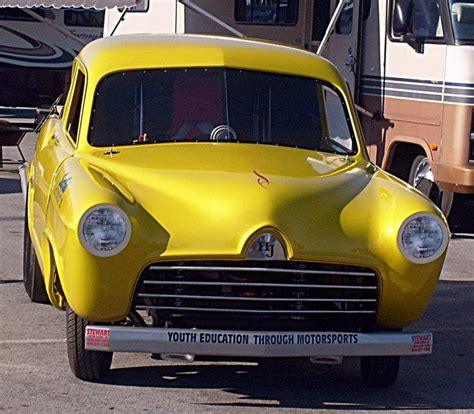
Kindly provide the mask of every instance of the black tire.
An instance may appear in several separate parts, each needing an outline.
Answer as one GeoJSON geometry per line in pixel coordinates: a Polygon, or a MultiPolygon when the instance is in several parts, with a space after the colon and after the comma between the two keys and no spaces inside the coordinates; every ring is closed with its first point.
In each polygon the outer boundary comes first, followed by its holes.
{"type": "Polygon", "coordinates": [[[393,384],[397,378],[399,371],[400,357],[396,356],[371,356],[367,357],[361,357],[361,374],[363,382],[367,385],[373,387],[387,387],[393,384]]]}
{"type": "Polygon", "coordinates": [[[24,239],[24,248],[23,255],[24,253],[23,266],[23,279],[25,290],[32,302],[50,304],[41,270],[37,260],[28,227],[27,216],[27,212],[25,212],[24,239]]]}
{"type": "Polygon", "coordinates": [[[454,193],[452,192],[441,191],[436,183],[426,179],[416,182],[416,177],[418,169],[428,162],[426,155],[418,155],[413,161],[410,171],[408,182],[432,200],[441,210],[445,216],[449,216],[453,205],[454,197],[454,193]]]}
{"type": "Polygon", "coordinates": [[[67,341],[67,349],[69,364],[72,371],[75,376],[82,380],[95,382],[101,380],[109,373],[112,361],[113,353],[109,352],[91,351],[85,350],[85,328],[91,322],[76,315],[69,306],[67,306],[66,313],[67,341]]]}

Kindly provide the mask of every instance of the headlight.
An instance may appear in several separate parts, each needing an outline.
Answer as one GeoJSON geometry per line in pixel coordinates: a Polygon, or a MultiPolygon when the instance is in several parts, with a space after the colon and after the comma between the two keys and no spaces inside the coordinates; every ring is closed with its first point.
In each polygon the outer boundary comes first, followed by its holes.
{"type": "Polygon", "coordinates": [[[79,228],[79,236],[82,243],[87,250],[93,255],[103,257],[113,256],[123,250],[129,242],[131,234],[131,227],[129,219],[122,210],[112,205],[103,204],[94,206],[85,212],[80,221],[79,228]]]}
{"type": "Polygon", "coordinates": [[[449,234],[445,224],[439,217],[428,213],[418,213],[411,216],[403,222],[398,234],[398,244],[400,249],[406,258],[412,262],[419,264],[428,263],[433,261],[440,257],[447,247],[449,234]]]}

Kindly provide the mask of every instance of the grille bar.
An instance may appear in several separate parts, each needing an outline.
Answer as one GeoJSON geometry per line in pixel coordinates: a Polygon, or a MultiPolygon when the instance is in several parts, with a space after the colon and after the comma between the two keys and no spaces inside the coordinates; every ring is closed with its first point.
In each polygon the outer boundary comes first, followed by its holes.
{"type": "Polygon", "coordinates": [[[377,286],[365,286],[343,285],[306,284],[296,284],[274,283],[234,282],[212,282],[190,281],[184,281],[176,280],[172,281],[150,280],[144,280],[143,285],[183,285],[199,287],[200,286],[213,286],[217,287],[224,286],[258,287],[272,287],[295,288],[315,288],[338,289],[353,289],[372,290],[376,290],[377,286]]]}
{"type": "Polygon", "coordinates": [[[257,272],[279,273],[296,274],[319,275],[359,276],[375,277],[375,273],[371,272],[338,271],[326,270],[317,270],[295,269],[270,268],[246,267],[209,266],[151,266],[150,271],[161,271],[165,270],[170,271],[184,271],[182,270],[196,271],[246,271],[254,273],[257,272]]]}
{"type": "Polygon", "coordinates": [[[345,264],[317,263],[293,261],[279,261],[265,262],[254,260],[237,261],[219,260],[181,261],[154,263],[144,270],[138,283],[133,305],[135,310],[147,310],[153,317],[155,326],[165,326],[170,321],[174,327],[210,329],[224,328],[261,330],[270,329],[301,329],[305,330],[324,329],[367,329],[375,323],[378,299],[378,275],[370,268],[345,264]]]}
{"type": "Polygon", "coordinates": [[[169,298],[192,299],[212,300],[247,301],[261,301],[268,302],[266,301],[281,302],[296,302],[294,301],[303,302],[376,302],[376,299],[356,299],[334,298],[278,298],[256,297],[246,297],[224,296],[196,295],[165,294],[141,293],[137,296],[144,298],[169,298]]]}
{"type": "Polygon", "coordinates": [[[137,305],[135,309],[142,310],[153,309],[158,310],[183,311],[197,311],[212,312],[235,313],[246,313],[269,314],[334,314],[375,314],[375,310],[292,310],[270,310],[248,309],[236,309],[214,308],[192,307],[170,306],[144,305],[137,305]]]}

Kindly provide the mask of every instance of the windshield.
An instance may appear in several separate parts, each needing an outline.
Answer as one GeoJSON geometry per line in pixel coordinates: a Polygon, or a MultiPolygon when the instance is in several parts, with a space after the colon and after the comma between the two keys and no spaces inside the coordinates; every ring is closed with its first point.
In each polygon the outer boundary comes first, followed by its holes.
{"type": "Polygon", "coordinates": [[[459,1],[455,0],[449,0],[449,5],[451,13],[454,34],[456,42],[465,42],[474,43],[474,0],[463,0],[459,1]]]}
{"type": "Polygon", "coordinates": [[[254,143],[294,147],[346,154],[355,154],[356,147],[345,106],[339,95],[331,87],[314,79],[241,70],[218,68],[181,69],[134,71],[113,74],[103,79],[97,88],[88,139],[91,145],[101,147],[171,142],[231,142],[254,143]]]}

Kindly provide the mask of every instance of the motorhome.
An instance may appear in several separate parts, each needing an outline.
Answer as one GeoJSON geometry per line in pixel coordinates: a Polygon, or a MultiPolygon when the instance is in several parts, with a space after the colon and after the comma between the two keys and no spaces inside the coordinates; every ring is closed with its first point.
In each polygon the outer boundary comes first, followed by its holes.
{"type": "Polygon", "coordinates": [[[0,7],[0,77],[3,86],[0,90],[0,107],[37,107],[46,106],[52,103],[58,95],[65,94],[69,85],[71,66],[72,61],[80,49],[87,43],[102,36],[104,15],[104,11],[66,8],[57,9],[51,8],[38,8],[24,9],[13,7],[0,7]]]}
{"type": "Polygon", "coordinates": [[[413,185],[436,201],[446,214],[450,211],[455,193],[474,194],[474,0],[179,0],[147,0],[140,11],[111,9],[106,12],[104,35],[127,33],[160,32],[223,34],[274,40],[319,53],[331,60],[344,75],[360,108],[365,137],[372,160],[384,168],[413,185]]]}

